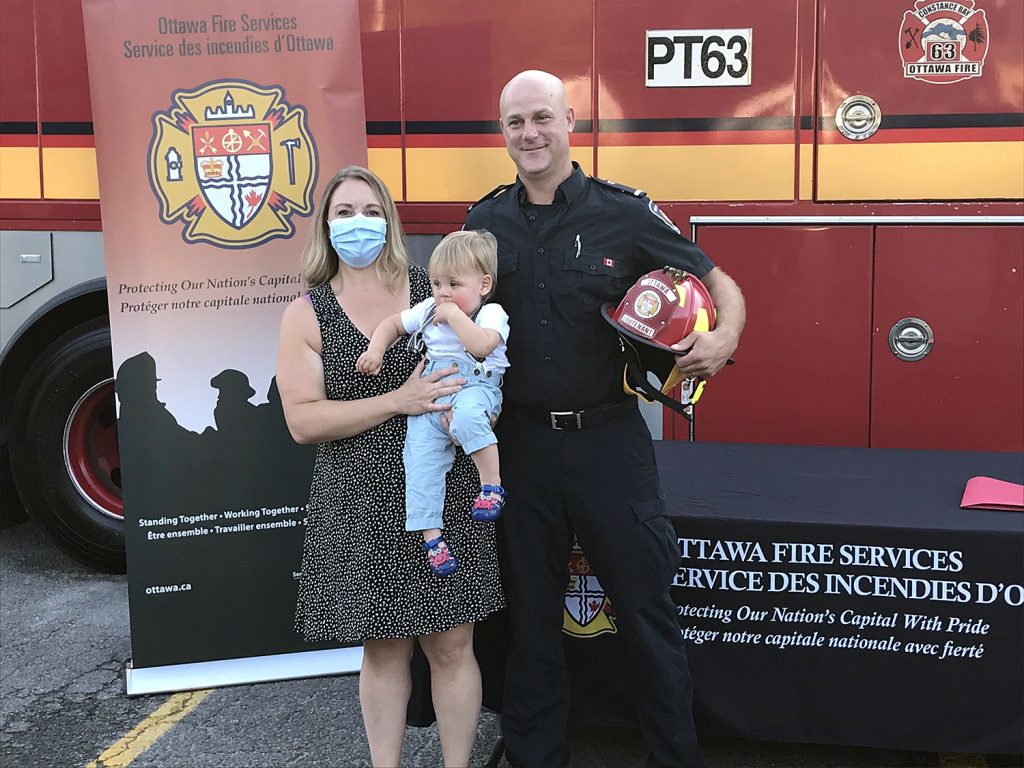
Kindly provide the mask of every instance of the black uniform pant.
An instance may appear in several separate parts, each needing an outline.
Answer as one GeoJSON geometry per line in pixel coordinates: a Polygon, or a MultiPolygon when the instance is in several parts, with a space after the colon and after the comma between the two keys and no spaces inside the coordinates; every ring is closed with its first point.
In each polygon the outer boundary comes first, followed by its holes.
{"type": "Polygon", "coordinates": [[[522,768],[559,768],[569,765],[567,729],[571,695],[561,630],[573,533],[612,604],[626,659],[609,659],[608,664],[625,665],[635,684],[633,706],[650,752],[647,765],[696,768],[705,764],[697,743],[692,714],[692,683],[669,586],[681,559],[676,536],[664,508],[650,434],[638,410],[594,428],[559,432],[514,408],[507,408],[498,425],[502,480],[510,498],[500,522],[499,543],[503,583],[511,617],[511,640],[507,664],[502,725],[509,763],[522,768]]]}

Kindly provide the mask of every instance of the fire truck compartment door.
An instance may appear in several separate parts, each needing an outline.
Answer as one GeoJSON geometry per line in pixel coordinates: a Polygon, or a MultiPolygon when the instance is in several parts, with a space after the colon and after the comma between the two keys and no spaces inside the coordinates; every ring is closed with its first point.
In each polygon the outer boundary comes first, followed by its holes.
{"type": "Polygon", "coordinates": [[[1024,91],[1020,87],[1021,62],[1024,57],[1024,36],[1008,31],[1024,29],[1024,3],[964,0],[958,4],[884,0],[821,0],[819,52],[817,62],[816,197],[817,201],[1008,200],[1024,198],[1024,91]],[[859,95],[876,104],[881,118],[877,133],[845,136],[835,118],[845,100],[859,95]]]}
{"type": "Polygon", "coordinates": [[[3,277],[0,281],[0,307],[8,309],[53,279],[52,249],[49,232],[12,231],[2,231],[0,235],[0,273],[3,277]]]}
{"type": "Polygon", "coordinates": [[[985,451],[1021,451],[1024,447],[1024,273],[1024,226],[881,226],[876,228],[872,334],[871,447],[985,451]],[[922,320],[935,335],[928,354],[916,360],[901,359],[890,351],[890,330],[895,323],[907,317],[922,320]]]}

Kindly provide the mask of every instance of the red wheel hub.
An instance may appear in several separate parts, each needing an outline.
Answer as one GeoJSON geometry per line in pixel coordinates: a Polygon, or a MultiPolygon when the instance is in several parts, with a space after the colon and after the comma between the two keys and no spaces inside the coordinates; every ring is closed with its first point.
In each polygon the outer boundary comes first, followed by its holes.
{"type": "Polygon", "coordinates": [[[92,506],[105,515],[121,520],[124,516],[121,488],[120,463],[117,437],[114,386],[114,379],[109,379],[94,386],[82,395],[70,413],[64,435],[64,453],[66,468],[77,489],[92,506]]]}

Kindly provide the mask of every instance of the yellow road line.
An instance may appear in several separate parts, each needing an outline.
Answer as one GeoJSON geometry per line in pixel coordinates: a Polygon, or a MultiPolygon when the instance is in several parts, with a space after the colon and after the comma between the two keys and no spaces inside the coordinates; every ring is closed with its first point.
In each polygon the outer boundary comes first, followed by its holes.
{"type": "Polygon", "coordinates": [[[187,714],[197,707],[200,702],[212,693],[212,689],[175,693],[120,739],[109,747],[95,760],[88,763],[85,768],[123,768],[128,765],[187,714]]]}

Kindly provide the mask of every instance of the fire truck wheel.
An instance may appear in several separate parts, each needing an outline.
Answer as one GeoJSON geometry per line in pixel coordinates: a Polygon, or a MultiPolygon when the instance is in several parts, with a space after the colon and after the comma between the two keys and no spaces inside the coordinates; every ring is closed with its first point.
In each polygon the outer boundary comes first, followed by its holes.
{"type": "Polygon", "coordinates": [[[15,396],[13,405],[14,421],[10,455],[13,474],[21,498],[28,512],[40,522],[60,547],[77,560],[99,570],[118,573],[125,571],[124,527],[109,326],[105,317],[78,325],[47,346],[30,367],[15,396]]]}

